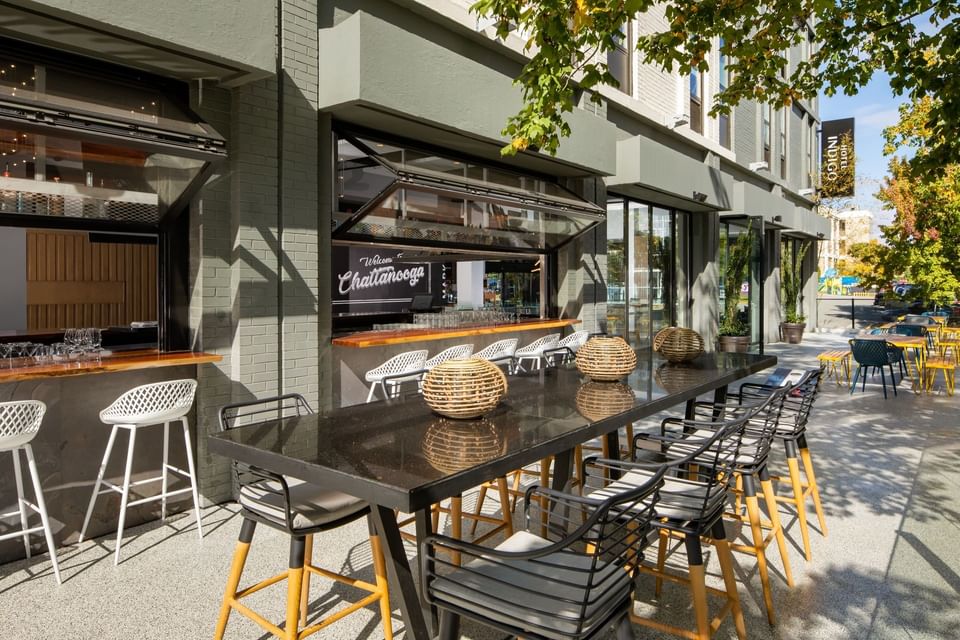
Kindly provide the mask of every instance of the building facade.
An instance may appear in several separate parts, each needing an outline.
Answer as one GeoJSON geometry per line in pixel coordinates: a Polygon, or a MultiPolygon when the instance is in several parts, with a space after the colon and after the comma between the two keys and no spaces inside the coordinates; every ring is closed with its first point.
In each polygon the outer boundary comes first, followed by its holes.
{"type": "Polygon", "coordinates": [[[836,269],[839,261],[851,259],[850,248],[854,244],[870,242],[873,238],[873,225],[874,217],[873,213],[867,210],[843,210],[839,211],[826,207],[821,207],[819,213],[829,221],[830,227],[830,233],[827,240],[821,243],[821,251],[819,261],[819,268],[821,273],[825,273],[832,269],[836,269]]]}
{"type": "MultiPolygon", "coordinates": [[[[513,81],[524,62],[522,33],[498,42],[462,1],[367,0],[326,2],[237,0],[227,12],[219,1],[169,0],[160,12],[133,0],[30,0],[0,10],[0,36],[75,57],[76,62],[127,66],[181,83],[192,111],[225,140],[226,160],[215,166],[181,214],[159,226],[161,253],[168,257],[161,279],[161,330],[168,348],[189,348],[220,354],[223,361],[201,368],[197,407],[197,455],[203,496],[216,503],[231,496],[229,462],[207,453],[204,435],[217,429],[217,410],[226,403],[287,392],[301,393],[316,407],[335,404],[333,254],[357,225],[341,184],[350,140],[363,139],[375,146],[409,150],[404,158],[439,158],[483,168],[484,175],[507,174],[560,187],[607,212],[606,221],[541,257],[548,315],[580,318],[585,329],[621,334],[641,346],[661,327],[677,323],[695,328],[713,345],[722,301],[723,250],[738,233],[756,236],[750,279],[740,292],[757,347],[776,339],[780,316],[779,257],[783,241],[814,241],[831,233],[828,224],[813,212],[817,111],[815,101],[778,112],[748,103],[717,119],[707,114],[713,96],[726,82],[718,56],[708,74],[682,78],[639,64],[631,46],[637,35],[663,21],[654,11],[629,26],[623,51],[610,58],[622,87],[603,89],[604,104],[597,106],[583,96],[569,117],[573,133],[554,157],[528,151],[507,160],[500,155],[505,120],[521,106],[513,81]]],[[[804,304],[809,327],[815,326],[815,256],[808,252],[804,304]]],[[[368,223],[362,239],[397,245],[400,231],[368,223]]],[[[791,64],[800,63],[804,47],[791,51],[791,64]]]]}

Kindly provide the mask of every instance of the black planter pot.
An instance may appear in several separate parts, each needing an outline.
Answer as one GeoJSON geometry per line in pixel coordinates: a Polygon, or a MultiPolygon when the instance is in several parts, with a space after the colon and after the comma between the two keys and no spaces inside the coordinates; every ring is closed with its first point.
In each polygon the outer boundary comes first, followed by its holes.
{"type": "Polygon", "coordinates": [[[801,343],[804,330],[805,330],[805,323],[796,323],[782,322],[780,325],[782,340],[790,344],[797,344],[801,343]]]}
{"type": "Polygon", "coordinates": [[[725,352],[748,353],[750,341],[750,336],[718,336],[718,351],[725,352]]]}

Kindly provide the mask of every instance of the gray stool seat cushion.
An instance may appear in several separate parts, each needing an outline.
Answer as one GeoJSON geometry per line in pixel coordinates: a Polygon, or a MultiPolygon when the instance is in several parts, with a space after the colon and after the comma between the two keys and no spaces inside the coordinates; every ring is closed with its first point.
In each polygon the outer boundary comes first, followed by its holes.
{"type": "MultiPolygon", "coordinates": [[[[690,521],[700,518],[703,512],[708,486],[700,482],[678,478],[666,477],[659,493],[660,498],[655,507],[655,517],[683,521],[690,521]]],[[[645,470],[632,470],[610,485],[592,492],[588,495],[592,499],[604,500],[615,494],[630,490],[646,483],[654,474],[645,470]]],[[[705,512],[711,514],[725,499],[726,493],[718,490],[711,496],[705,512]]]]}
{"type": "MultiPolygon", "coordinates": [[[[629,602],[633,582],[625,570],[615,565],[599,562],[594,572],[590,572],[592,557],[569,550],[552,553],[532,560],[478,558],[444,576],[439,577],[431,583],[431,592],[435,598],[478,616],[533,631],[541,635],[562,640],[576,634],[581,617],[581,606],[586,600],[583,633],[592,626],[607,623],[610,613],[629,602]],[[593,587],[589,589],[591,576],[593,587]]],[[[496,548],[500,550],[515,552],[535,550],[549,546],[550,542],[529,532],[521,531],[513,535],[496,548]]]]}
{"type": "MultiPolygon", "coordinates": [[[[368,504],[352,496],[293,478],[285,477],[288,485],[290,498],[290,508],[293,515],[293,526],[297,529],[316,527],[335,522],[366,509],[368,504]]],[[[282,527],[286,527],[285,512],[280,482],[264,480],[241,486],[239,500],[243,507],[263,517],[274,521],[282,527]]]]}

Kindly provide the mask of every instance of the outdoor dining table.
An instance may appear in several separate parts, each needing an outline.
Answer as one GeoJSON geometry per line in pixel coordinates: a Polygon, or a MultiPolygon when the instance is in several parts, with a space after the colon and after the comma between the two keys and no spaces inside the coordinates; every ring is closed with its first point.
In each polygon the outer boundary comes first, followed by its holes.
{"type": "Polygon", "coordinates": [[[856,339],[882,340],[894,346],[907,350],[912,350],[914,354],[913,360],[908,360],[908,373],[910,373],[910,361],[913,365],[914,371],[911,375],[912,383],[912,389],[919,394],[922,387],[924,365],[928,341],[925,336],[910,336],[888,333],[875,335],[857,335],[856,339]]]}
{"type": "Polygon", "coordinates": [[[433,413],[420,396],[414,394],[400,399],[341,408],[326,413],[266,421],[209,436],[210,451],[246,463],[354,495],[370,503],[371,517],[384,545],[391,590],[407,627],[408,637],[426,640],[435,624],[434,614],[421,600],[400,534],[394,510],[415,514],[417,541],[430,534],[430,505],[461,494],[486,481],[549,457],[554,456],[553,487],[561,490],[570,480],[574,447],[597,437],[605,437],[610,451],[619,451],[619,428],[686,402],[688,414],[695,399],[711,392],[716,400],[725,400],[727,385],[776,364],[775,356],[732,353],[706,353],[687,364],[670,364],[648,350],[639,350],[637,368],[620,383],[591,383],[570,363],[508,378],[510,388],[498,407],[475,423],[496,442],[494,447],[479,447],[476,462],[458,469],[437,462],[429,444],[452,422],[433,413]],[[596,402],[612,396],[618,397],[611,412],[597,411],[596,402]],[[599,385],[608,385],[584,409],[584,395],[599,385]]]}

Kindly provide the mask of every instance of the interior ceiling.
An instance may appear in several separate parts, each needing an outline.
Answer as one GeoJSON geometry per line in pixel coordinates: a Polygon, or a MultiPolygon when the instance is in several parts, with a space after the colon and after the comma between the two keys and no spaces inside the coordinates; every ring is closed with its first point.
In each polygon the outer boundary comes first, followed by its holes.
{"type": "Polygon", "coordinates": [[[140,39],[102,30],[92,26],[30,10],[5,1],[0,1],[0,35],[89,56],[94,55],[99,58],[158,74],[187,80],[201,78],[212,78],[228,84],[249,76],[249,70],[213,62],[158,45],[151,45],[140,39]]]}
{"type": "MultiPolygon", "coordinates": [[[[333,108],[333,112],[338,120],[378,131],[384,131],[413,140],[421,140],[427,143],[473,157],[503,164],[504,160],[500,153],[502,143],[469,137],[459,132],[445,130],[437,127],[435,123],[421,123],[403,116],[387,112],[364,105],[350,103],[333,108]]],[[[509,159],[510,166],[517,170],[525,170],[535,173],[560,177],[582,177],[591,174],[585,168],[569,164],[547,155],[531,153],[521,153],[509,159]]]]}

